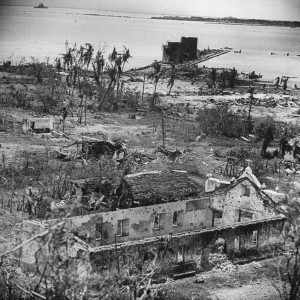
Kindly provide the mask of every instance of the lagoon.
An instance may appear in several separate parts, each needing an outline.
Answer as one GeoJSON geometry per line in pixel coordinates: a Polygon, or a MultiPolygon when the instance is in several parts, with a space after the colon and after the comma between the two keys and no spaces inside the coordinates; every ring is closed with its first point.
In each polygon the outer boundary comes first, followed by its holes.
{"type": "Polygon", "coordinates": [[[250,72],[254,70],[263,75],[263,79],[270,80],[278,76],[290,76],[295,77],[290,82],[300,82],[300,55],[300,28],[216,24],[201,22],[158,20],[151,19],[151,15],[136,14],[117,12],[104,12],[98,11],[60,8],[38,9],[27,6],[0,6],[0,60],[10,59],[17,61],[24,57],[29,61],[31,56],[43,61],[48,56],[51,62],[64,51],[66,39],[71,45],[76,42],[79,46],[89,42],[96,48],[105,49],[107,55],[115,45],[118,50],[122,50],[123,45],[129,48],[133,57],[127,65],[127,69],[143,66],[152,63],[154,59],[161,60],[162,54],[162,45],[168,41],[179,41],[182,36],[193,36],[198,37],[198,49],[230,47],[236,50],[241,50],[242,54],[232,53],[205,62],[205,66],[234,67],[240,72],[250,72]],[[271,55],[272,51],[278,55],[271,55]]]}

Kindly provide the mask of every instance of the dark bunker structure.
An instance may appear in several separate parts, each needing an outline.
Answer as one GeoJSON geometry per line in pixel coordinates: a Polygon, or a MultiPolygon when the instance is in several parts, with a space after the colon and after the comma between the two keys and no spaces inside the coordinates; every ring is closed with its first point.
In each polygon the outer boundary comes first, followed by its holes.
{"type": "Polygon", "coordinates": [[[165,63],[171,63],[178,64],[182,63],[186,61],[197,59],[197,48],[198,38],[192,37],[182,37],[180,42],[169,42],[165,45],[163,45],[163,57],[162,62],[165,63]]]}

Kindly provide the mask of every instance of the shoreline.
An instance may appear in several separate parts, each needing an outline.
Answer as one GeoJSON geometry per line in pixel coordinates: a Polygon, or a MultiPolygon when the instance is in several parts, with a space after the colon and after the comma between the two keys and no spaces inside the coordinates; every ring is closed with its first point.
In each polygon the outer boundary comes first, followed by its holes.
{"type": "MultiPolygon", "coordinates": [[[[203,22],[206,24],[236,25],[257,26],[280,27],[296,28],[300,28],[300,21],[276,20],[254,19],[244,19],[228,17],[219,18],[186,16],[186,17],[163,15],[165,16],[154,16],[151,14],[140,14],[145,16],[124,15],[120,15],[120,13],[131,14],[135,14],[139,15],[139,13],[131,12],[106,11],[110,14],[96,13],[62,13],[68,15],[73,15],[73,14],[85,16],[105,17],[116,18],[139,19],[157,20],[170,21],[178,21],[199,22],[203,22]]],[[[34,8],[30,5],[1,5],[0,3],[0,8],[7,7],[11,8],[16,7],[34,8]]],[[[57,7],[54,6],[49,8],[61,9],[59,8],[68,9],[64,7],[57,7]]],[[[83,10],[83,8],[70,8],[73,10],[83,10]]],[[[94,11],[91,9],[86,9],[89,11],[94,11]]],[[[50,12],[55,13],[51,9],[50,12]]],[[[100,12],[106,12],[105,10],[100,12]]]]}
{"type": "Polygon", "coordinates": [[[221,18],[199,17],[195,17],[191,16],[191,17],[168,16],[163,16],[165,17],[151,17],[151,19],[159,20],[172,21],[176,21],[199,22],[205,22],[208,24],[214,24],[233,25],[237,25],[260,26],[283,27],[297,28],[300,28],[300,21],[290,21],[274,20],[254,19],[250,19],[230,18],[232,17],[226,18],[221,18]]]}

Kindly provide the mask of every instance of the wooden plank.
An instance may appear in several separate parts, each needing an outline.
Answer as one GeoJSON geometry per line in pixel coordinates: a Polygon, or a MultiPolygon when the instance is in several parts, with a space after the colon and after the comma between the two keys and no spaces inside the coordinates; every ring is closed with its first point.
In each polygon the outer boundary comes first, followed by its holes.
{"type": "Polygon", "coordinates": [[[171,275],[173,276],[171,277],[176,280],[179,279],[190,277],[194,276],[196,275],[196,271],[189,271],[185,272],[171,275]]]}

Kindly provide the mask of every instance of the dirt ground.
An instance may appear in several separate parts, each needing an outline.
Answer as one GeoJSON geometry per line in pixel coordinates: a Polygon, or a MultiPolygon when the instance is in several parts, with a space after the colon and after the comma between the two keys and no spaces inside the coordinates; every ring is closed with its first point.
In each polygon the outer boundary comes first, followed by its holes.
{"type": "Polygon", "coordinates": [[[173,281],[164,286],[167,290],[175,293],[179,293],[188,297],[188,299],[233,300],[281,300],[278,293],[274,286],[275,284],[279,289],[282,283],[278,281],[277,270],[277,260],[271,259],[261,261],[238,266],[236,271],[230,272],[212,272],[212,271],[201,273],[194,277],[173,281]],[[201,281],[203,283],[195,283],[196,279],[201,281]]]}
{"type": "MultiPolygon", "coordinates": [[[[0,160],[2,164],[15,161],[18,156],[26,151],[38,155],[47,151],[62,149],[77,140],[81,140],[82,135],[87,135],[93,137],[101,137],[102,134],[124,139],[130,154],[136,151],[152,154],[158,146],[163,145],[162,130],[162,121],[161,114],[157,112],[150,112],[147,108],[133,112],[127,111],[113,112],[88,110],[86,120],[80,124],[75,112],[67,118],[65,131],[69,139],[62,137],[56,138],[49,134],[36,134],[29,132],[22,132],[21,124],[24,119],[37,115],[31,111],[1,106],[0,114],[13,119],[15,124],[13,128],[7,131],[0,131],[0,160]],[[131,114],[135,114],[135,119],[128,118],[131,114]]],[[[179,125],[176,120],[166,129],[165,138],[166,148],[179,149],[185,153],[181,158],[175,161],[171,161],[158,154],[156,159],[148,163],[135,165],[133,172],[152,170],[175,169],[187,170],[188,174],[201,184],[205,181],[207,174],[211,173],[219,177],[220,170],[226,167],[226,157],[237,150],[251,148],[253,144],[251,138],[238,138],[212,137],[197,132],[191,134],[179,125]]],[[[222,103],[228,103],[233,111],[247,111],[249,106],[240,104],[249,98],[248,90],[249,84],[239,86],[234,89],[226,89],[222,95],[209,95],[210,89],[204,89],[201,80],[195,80],[187,78],[177,79],[170,94],[167,85],[167,78],[162,78],[159,82],[157,88],[160,104],[167,106],[171,104],[180,107],[189,105],[195,113],[199,107],[218,105],[222,103]]],[[[262,105],[253,105],[252,110],[252,117],[272,116],[279,121],[298,123],[299,116],[300,90],[294,89],[283,91],[281,87],[277,89],[269,85],[262,87],[262,83],[253,83],[255,87],[254,98],[259,99],[270,99],[278,104],[274,107],[266,107],[262,105]]],[[[21,90],[34,91],[36,87],[34,83],[20,84],[21,77],[4,73],[0,73],[0,95],[3,99],[9,94],[10,90],[21,90]]],[[[126,88],[142,91],[143,87],[143,75],[139,71],[132,75],[127,74],[123,79],[126,88]]],[[[286,178],[282,175],[269,173],[265,180],[273,188],[280,184],[284,187],[286,178]]],[[[151,97],[154,89],[153,81],[146,77],[144,99],[151,97]]],[[[62,127],[61,122],[61,115],[55,114],[55,130],[60,131],[62,127]]],[[[79,101],[78,94],[74,93],[74,101],[79,101]]],[[[260,144],[255,144],[256,149],[259,153],[260,144]]],[[[6,179],[0,177],[1,183],[6,179]]],[[[190,117],[195,117],[193,113],[190,117]]]]}
{"type": "MultiPolygon", "coordinates": [[[[0,160],[2,164],[13,160],[24,151],[38,154],[47,150],[58,150],[80,139],[82,135],[98,137],[102,134],[125,139],[129,152],[140,151],[151,153],[162,143],[162,121],[160,113],[142,111],[134,112],[136,119],[129,119],[130,112],[123,113],[109,112],[87,112],[87,125],[76,122],[76,118],[68,118],[65,131],[69,138],[55,138],[48,134],[23,133],[20,128],[14,128],[8,132],[0,132],[0,160]]],[[[231,300],[275,300],[279,299],[278,293],[273,285],[273,280],[279,285],[277,280],[276,260],[266,260],[259,263],[260,267],[250,264],[239,266],[236,272],[217,273],[209,272],[197,275],[203,279],[205,283],[194,283],[195,277],[170,282],[162,287],[170,291],[183,294],[192,299],[196,299],[231,300]]],[[[183,134],[177,135],[167,131],[166,138],[166,147],[186,150],[185,158],[175,161],[170,161],[165,157],[159,156],[152,162],[135,166],[135,171],[170,169],[182,169],[202,185],[208,173],[214,173],[216,169],[226,167],[226,155],[231,150],[249,147],[249,140],[239,139],[214,138],[204,136],[195,141],[195,136],[192,140],[183,134]],[[216,151],[224,155],[215,155],[216,151]]],[[[177,105],[181,102],[184,107],[187,103],[195,109],[219,101],[230,102],[231,110],[248,109],[235,103],[236,99],[247,98],[246,92],[249,86],[241,87],[221,96],[205,95],[198,94],[202,84],[188,80],[175,80],[175,84],[170,95],[168,93],[167,80],[163,79],[159,83],[157,89],[161,103],[177,105]]],[[[285,92],[279,90],[258,88],[255,97],[263,99],[267,96],[275,99],[280,103],[275,107],[253,106],[252,117],[274,116],[275,120],[298,123],[299,113],[300,90],[292,90],[285,92]]],[[[16,236],[10,232],[18,232],[22,218],[28,218],[20,215],[12,221],[8,212],[3,212],[0,216],[2,227],[0,245],[2,250],[5,250],[13,245],[12,239],[16,236]]],[[[0,113],[11,117],[20,124],[24,118],[32,117],[32,113],[26,110],[0,107],[0,113]]],[[[141,76],[137,75],[134,82],[127,81],[127,87],[142,91],[142,82],[135,80],[141,76]]],[[[7,92],[11,84],[4,83],[3,74],[0,74],[0,94],[7,92]]],[[[147,78],[145,86],[145,95],[150,97],[153,91],[153,84],[147,78]]],[[[56,130],[60,130],[60,116],[55,116],[56,130]]],[[[28,84],[27,89],[34,89],[34,85],[28,84]]],[[[2,198],[9,192],[7,191],[2,191],[2,198]]],[[[0,180],[4,180],[0,173],[0,180]]]]}

